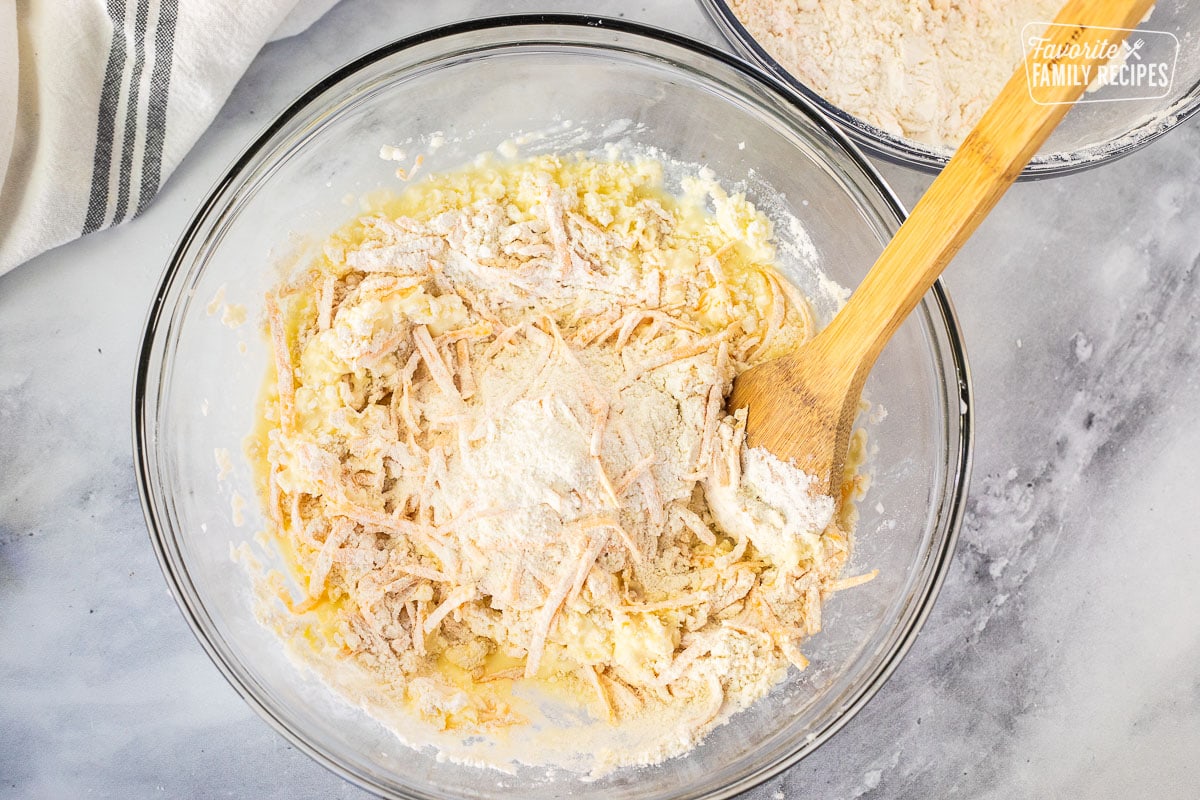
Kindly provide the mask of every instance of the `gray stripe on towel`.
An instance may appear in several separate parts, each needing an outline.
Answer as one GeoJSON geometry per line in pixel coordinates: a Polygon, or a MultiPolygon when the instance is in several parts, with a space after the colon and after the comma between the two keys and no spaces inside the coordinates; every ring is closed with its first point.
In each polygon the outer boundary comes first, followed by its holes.
{"type": "Polygon", "coordinates": [[[113,216],[113,225],[118,224],[125,219],[129,199],[130,177],[135,149],[138,109],[141,79],[145,64],[145,52],[147,19],[149,12],[149,0],[138,0],[136,14],[134,40],[134,64],[129,85],[129,91],[126,109],[125,129],[119,173],[119,182],[116,205],[113,216]]]}
{"type": "Polygon", "coordinates": [[[98,230],[104,222],[108,205],[109,195],[108,191],[116,113],[119,103],[121,79],[126,59],[125,12],[125,0],[108,0],[108,13],[113,25],[112,38],[100,97],[97,127],[97,137],[89,202],[82,231],[84,235],[98,230]]]}
{"type": "Polygon", "coordinates": [[[173,45],[178,9],[178,0],[163,0],[159,12],[155,41],[155,61],[152,73],[146,124],[146,149],[143,160],[141,185],[136,213],[141,213],[159,189],[162,157],[165,139],[170,77],[173,55],[173,45]]]}

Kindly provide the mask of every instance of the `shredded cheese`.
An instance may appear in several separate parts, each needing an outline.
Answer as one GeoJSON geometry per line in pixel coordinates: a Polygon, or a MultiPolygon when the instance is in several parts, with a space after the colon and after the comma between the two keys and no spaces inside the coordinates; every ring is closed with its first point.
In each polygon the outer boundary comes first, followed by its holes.
{"type": "MultiPolygon", "coordinates": [[[[316,614],[328,623],[305,639],[376,676],[380,688],[440,729],[477,733],[527,721],[495,693],[513,682],[576,682],[600,717],[620,727],[672,709],[688,743],[765,692],[789,664],[803,664],[798,641],[819,629],[820,598],[867,578],[838,579],[849,541],[832,501],[812,494],[803,474],[744,447],[744,415],[726,415],[723,404],[736,372],[802,342],[815,331],[807,302],[772,270],[769,225],[744,198],[713,189],[676,198],[665,193],[657,164],[544,157],[426,178],[334,234],[308,276],[266,295],[275,371],[263,401],[269,516],[308,596],[283,603],[291,612],[316,614]]],[[[672,754],[660,741],[653,757],[672,754]]]]}

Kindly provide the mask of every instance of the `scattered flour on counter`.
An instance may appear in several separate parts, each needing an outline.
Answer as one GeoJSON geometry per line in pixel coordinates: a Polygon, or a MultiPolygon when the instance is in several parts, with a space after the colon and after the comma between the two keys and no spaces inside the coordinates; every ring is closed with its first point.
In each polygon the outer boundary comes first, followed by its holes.
{"type": "Polygon", "coordinates": [[[1082,331],[1078,331],[1070,338],[1073,345],[1073,353],[1078,363],[1085,363],[1090,359],[1094,351],[1094,344],[1082,331]]]}

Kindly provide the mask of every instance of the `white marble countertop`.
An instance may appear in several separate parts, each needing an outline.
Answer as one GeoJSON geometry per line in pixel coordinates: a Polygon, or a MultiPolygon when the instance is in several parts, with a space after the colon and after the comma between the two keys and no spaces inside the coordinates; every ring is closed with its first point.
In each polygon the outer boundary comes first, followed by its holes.
{"type": "MultiPolygon", "coordinates": [[[[975,472],[965,525],[948,579],[920,637],[887,685],[839,734],[800,764],[744,796],[748,798],[1196,798],[1200,786],[1200,592],[1194,588],[1200,565],[1200,401],[1200,126],[1193,121],[1149,148],[1101,170],[1014,188],[947,273],[974,372],[977,421],[975,472]]],[[[217,119],[147,213],[128,225],[63,246],[0,279],[0,797],[358,798],[367,796],[296,751],[238,699],[196,642],[167,590],[147,536],[135,485],[129,425],[133,369],[144,313],[175,240],[197,203],[253,134],[313,81],[355,54],[419,29],[472,16],[538,9],[535,2],[345,0],[307,33],[266,47],[217,119]]],[[[554,3],[558,9],[625,15],[716,43],[716,34],[691,0],[630,4],[611,1],[554,3]]],[[[889,166],[883,171],[907,202],[916,198],[929,178],[889,166]]]]}

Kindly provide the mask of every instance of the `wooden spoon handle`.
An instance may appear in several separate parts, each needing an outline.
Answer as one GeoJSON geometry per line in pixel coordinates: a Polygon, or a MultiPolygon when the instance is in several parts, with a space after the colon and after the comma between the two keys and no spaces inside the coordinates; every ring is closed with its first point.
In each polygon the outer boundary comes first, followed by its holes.
{"type": "MultiPolygon", "coordinates": [[[[1003,194],[1086,87],[1075,82],[1055,88],[1038,88],[1039,103],[1034,101],[1023,63],[929,188],[840,313],[810,346],[817,346],[830,356],[828,362],[858,373],[847,377],[851,386],[859,389],[883,346],[1003,194]]],[[[1119,47],[1126,34],[1113,28],[1134,28],[1146,15],[1154,0],[1069,0],[1046,35],[1050,46],[1109,42],[1119,47]]],[[[1067,65],[1089,65],[1093,76],[1107,58],[1066,57],[1054,60],[1067,65]]]]}

